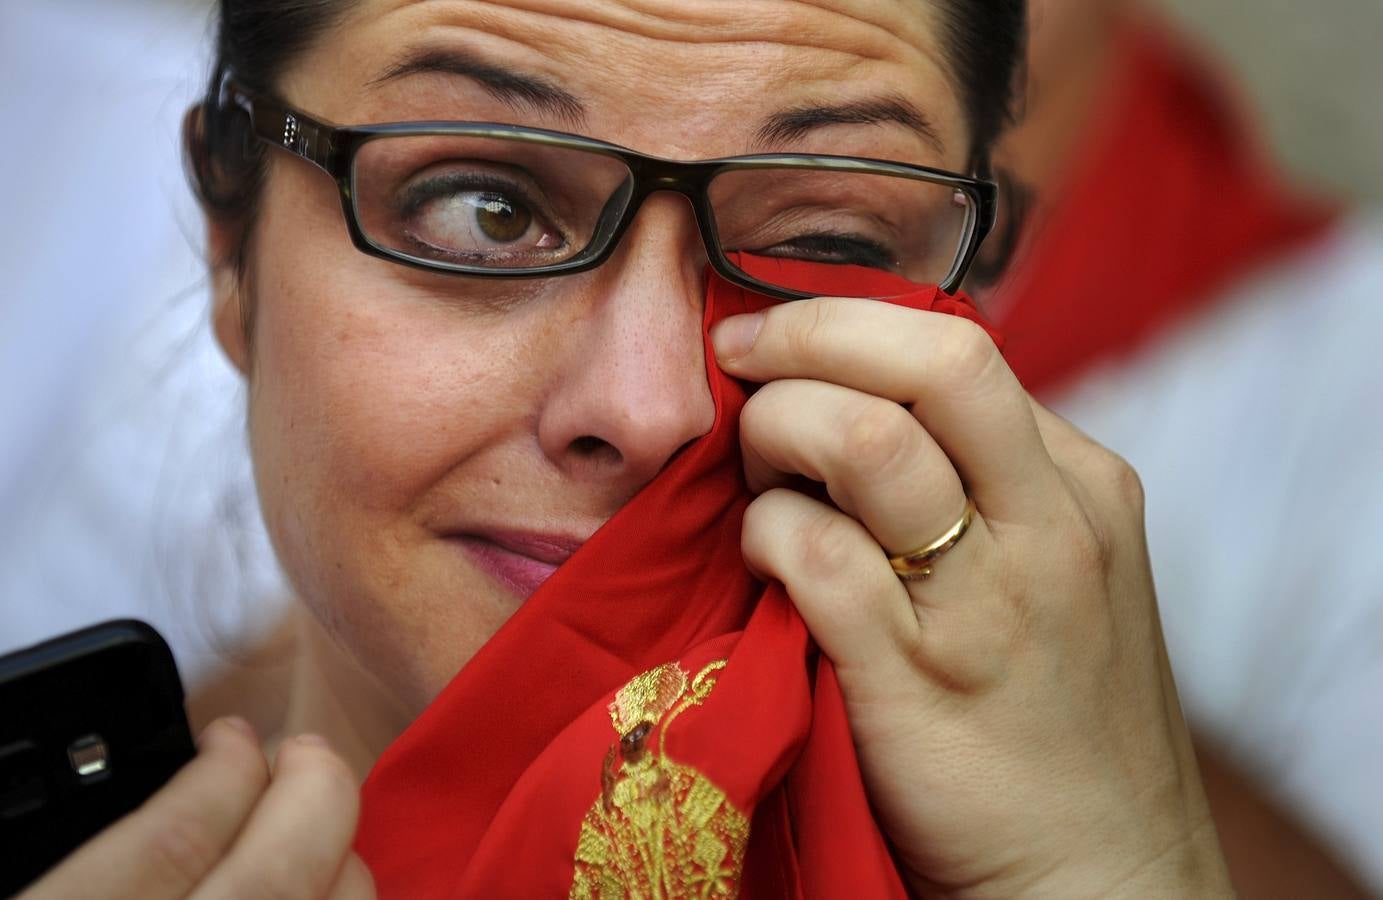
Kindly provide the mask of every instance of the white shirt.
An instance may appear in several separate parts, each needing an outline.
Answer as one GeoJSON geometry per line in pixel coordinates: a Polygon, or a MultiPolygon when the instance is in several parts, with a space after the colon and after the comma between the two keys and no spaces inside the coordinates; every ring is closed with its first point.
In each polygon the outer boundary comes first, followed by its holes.
{"type": "Polygon", "coordinates": [[[1341,851],[1374,886],[1383,892],[1383,219],[1358,218],[1304,255],[1262,272],[1217,306],[1125,365],[1091,373],[1054,405],[1074,423],[1133,463],[1145,483],[1150,548],[1169,650],[1188,717],[1341,851]]]}

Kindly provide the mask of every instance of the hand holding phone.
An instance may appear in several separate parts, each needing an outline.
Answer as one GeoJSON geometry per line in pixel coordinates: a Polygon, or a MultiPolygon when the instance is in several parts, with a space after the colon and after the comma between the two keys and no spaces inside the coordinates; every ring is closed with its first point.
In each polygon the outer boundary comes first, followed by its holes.
{"type": "Polygon", "coordinates": [[[0,896],[9,896],[110,823],[137,807],[195,754],[183,706],[183,690],[170,649],[154,629],[139,621],[121,620],[88,627],[0,657],[0,896]]]}
{"type": "Polygon", "coordinates": [[[47,871],[20,896],[25,900],[83,897],[150,898],[283,896],[373,898],[370,874],[351,850],[358,810],[358,786],[351,770],[318,738],[298,738],[282,744],[272,770],[250,725],[236,719],[218,720],[205,730],[195,750],[190,742],[178,676],[166,644],[147,624],[123,620],[89,628],[0,658],[0,896],[8,896],[47,871]]]}
{"type": "Polygon", "coordinates": [[[370,900],[376,896],[368,870],[351,849],[358,813],[358,788],[352,771],[318,738],[297,738],[281,744],[272,771],[252,730],[243,721],[222,719],[211,724],[200,737],[198,756],[138,810],[89,841],[21,895],[20,900],[65,900],[72,897],[89,897],[170,900],[177,898],[307,897],[335,900],[370,900]]]}

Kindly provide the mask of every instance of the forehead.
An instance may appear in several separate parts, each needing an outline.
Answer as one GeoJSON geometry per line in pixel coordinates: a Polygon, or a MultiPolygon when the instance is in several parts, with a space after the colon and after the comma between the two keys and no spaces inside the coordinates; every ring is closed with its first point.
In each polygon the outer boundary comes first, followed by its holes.
{"type": "Polygon", "coordinates": [[[830,128],[815,132],[790,150],[870,154],[867,143],[882,141],[891,155],[934,164],[964,160],[966,137],[957,93],[949,80],[930,3],[925,0],[514,0],[362,0],[289,70],[282,86],[289,100],[325,118],[349,124],[414,119],[479,119],[564,128],[668,157],[693,158],[747,152],[760,122],[777,111],[817,105],[864,104],[883,98],[900,98],[918,110],[944,146],[940,151],[915,130],[892,124],[830,128]],[[431,73],[385,80],[384,76],[413,55],[449,51],[557,86],[581,102],[581,121],[556,122],[552,111],[503,101],[468,78],[431,73]]]}

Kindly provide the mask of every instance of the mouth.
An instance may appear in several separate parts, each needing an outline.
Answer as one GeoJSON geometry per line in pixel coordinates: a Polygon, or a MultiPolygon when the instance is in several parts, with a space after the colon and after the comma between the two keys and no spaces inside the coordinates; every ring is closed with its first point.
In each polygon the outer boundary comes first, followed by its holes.
{"type": "Polygon", "coordinates": [[[560,535],[494,532],[451,535],[449,540],[459,546],[471,561],[502,587],[522,600],[526,600],[583,544],[583,540],[560,535]]]}

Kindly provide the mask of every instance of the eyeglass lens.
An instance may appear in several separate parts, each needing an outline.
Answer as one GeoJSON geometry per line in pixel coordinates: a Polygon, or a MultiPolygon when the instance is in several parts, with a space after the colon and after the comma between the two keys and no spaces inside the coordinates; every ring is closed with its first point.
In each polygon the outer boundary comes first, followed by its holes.
{"type": "MultiPolygon", "coordinates": [[[[633,176],[621,160],[597,152],[518,140],[462,135],[395,135],[366,141],[356,154],[352,182],[356,217],[367,239],[381,248],[425,262],[497,270],[561,265],[581,255],[594,242],[603,243],[628,201],[633,176]]],[[[759,281],[811,294],[813,285],[789,283],[802,269],[777,265],[784,258],[889,272],[901,278],[899,290],[943,282],[957,263],[972,216],[970,197],[946,185],[892,175],[795,167],[736,169],[718,173],[707,189],[715,231],[731,265],[759,281]]]]}

